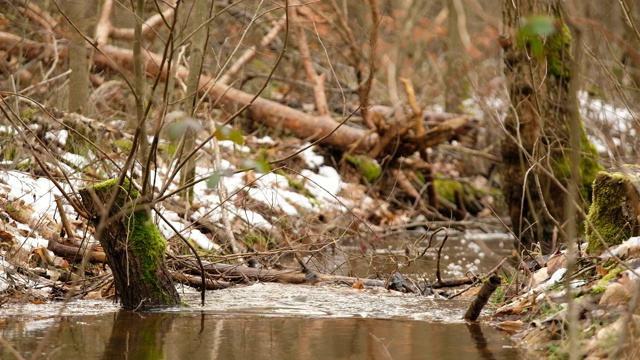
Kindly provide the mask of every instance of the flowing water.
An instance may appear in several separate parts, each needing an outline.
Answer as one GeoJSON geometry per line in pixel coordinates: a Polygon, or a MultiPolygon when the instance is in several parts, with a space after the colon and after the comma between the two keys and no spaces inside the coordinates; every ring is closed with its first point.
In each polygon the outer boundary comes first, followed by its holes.
{"type": "MultiPolygon", "coordinates": [[[[180,288],[182,299],[191,306],[154,312],[138,313],[118,310],[117,305],[104,301],[75,301],[64,306],[52,304],[0,307],[0,334],[5,345],[0,345],[0,359],[13,359],[17,353],[26,358],[76,359],[384,359],[516,359],[520,356],[506,334],[484,325],[467,324],[460,320],[469,302],[465,300],[444,300],[377,289],[356,290],[347,286],[333,285],[290,285],[270,283],[258,283],[253,285],[208,292],[205,306],[199,306],[199,294],[190,288],[180,288]]],[[[470,245],[461,238],[451,242],[442,254],[449,257],[445,264],[455,263],[465,256],[479,257],[468,251],[470,245]],[[465,250],[461,256],[460,246],[465,250]]],[[[418,272],[433,268],[433,259],[424,259],[412,265],[412,271],[418,272]]],[[[504,248],[495,239],[483,244],[493,249],[504,248]]],[[[492,268],[492,260],[475,264],[481,269],[492,268]]],[[[458,271],[447,265],[445,273],[458,271]]]]}

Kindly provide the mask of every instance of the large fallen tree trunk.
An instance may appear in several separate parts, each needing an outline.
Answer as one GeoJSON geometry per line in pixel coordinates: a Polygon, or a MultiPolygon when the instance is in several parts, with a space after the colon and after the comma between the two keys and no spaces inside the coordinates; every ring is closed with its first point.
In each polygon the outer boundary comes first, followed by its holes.
{"type": "MultiPolygon", "coordinates": [[[[200,78],[199,88],[201,93],[206,95],[220,106],[232,113],[246,105],[251,104],[245,114],[254,121],[276,129],[285,129],[297,137],[313,141],[323,138],[322,142],[344,151],[353,151],[367,154],[373,151],[373,157],[383,157],[390,153],[397,155],[412,154],[415,150],[434,146],[459,134],[473,122],[473,118],[464,116],[452,121],[446,121],[421,134],[415,134],[405,131],[390,135],[403,141],[385,141],[385,149],[375,148],[379,145],[381,135],[371,131],[342,124],[327,116],[314,116],[276,102],[244,92],[231,87],[203,74],[200,78]]],[[[55,48],[51,45],[28,40],[10,33],[0,32],[0,49],[12,55],[20,54],[28,59],[41,59],[46,62],[51,61],[54,57],[63,58],[69,56],[66,47],[55,48]]],[[[109,45],[99,45],[91,52],[96,70],[109,70],[121,73],[132,72],[134,63],[132,50],[109,45]]],[[[158,77],[164,80],[168,77],[166,63],[163,65],[161,56],[144,50],[141,54],[147,76],[158,77]]],[[[185,82],[188,76],[188,69],[183,66],[178,66],[175,71],[176,76],[185,82]]],[[[402,128],[403,124],[392,124],[391,128],[402,128]]]]}

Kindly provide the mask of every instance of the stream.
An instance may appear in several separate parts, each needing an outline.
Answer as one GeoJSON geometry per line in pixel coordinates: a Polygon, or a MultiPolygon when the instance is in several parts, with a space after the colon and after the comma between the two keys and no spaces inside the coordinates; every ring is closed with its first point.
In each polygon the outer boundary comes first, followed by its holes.
{"type": "MultiPolygon", "coordinates": [[[[445,300],[372,288],[357,290],[348,286],[332,284],[316,285],[297,285],[270,283],[257,283],[252,285],[208,292],[205,306],[199,306],[200,294],[191,288],[179,287],[181,298],[190,306],[143,313],[119,310],[117,304],[103,300],[79,300],[64,305],[59,303],[0,306],[0,334],[5,345],[0,345],[0,359],[18,359],[16,353],[25,358],[76,359],[365,359],[516,359],[521,356],[509,339],[509,335],[486,325],[464,323],[461,318],[470,300],[445,300]]],[[[462,237],[451,241],[442,251],[448,260],[443,263],[443,274],[448,277],[459,271],[486,270],[496,265],[490,260],[505,252],[504,238],[474,239],[475,243],[482,241],[481,249],[493,249],[494,254],[486,254],[481,262],[455,260],[474,255],[469,242],[462,237]],[[476,264],[473,269],[464,268],[464,262],[476,264]]],[[[416,273],[433,268],[433,259],[427,257],[403,269],[416,273]]]]}

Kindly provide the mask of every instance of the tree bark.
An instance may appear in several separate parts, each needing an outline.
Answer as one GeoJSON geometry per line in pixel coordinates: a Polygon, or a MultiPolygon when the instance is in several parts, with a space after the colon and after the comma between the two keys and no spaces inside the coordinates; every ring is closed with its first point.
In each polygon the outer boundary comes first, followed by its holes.
{"type": "Polygon", "coordinates": [[[448,11],[448,28],[447,47],[445,55],[447,66],[446,76],[447,80],[446,84],[445,101],[445,111],[450,112],[460,112],[462,109],[462,103],[469,95],[469,91],[470,85],[467,76],[469,57],[463,43],[461,37],[466,25],[464,10],[460,0],[447,0],[446,4],[448,11]]]}
{"type": "Polygon", "coordinates": [[[153,222],[148,211],[134,208],[139,194],[126,179],[120,189],[116,188],[117,180],[110,180],[79,190],[83,203],[96,227],[96,236],[100,242],[107,256],[108,263],[113,273],[115,285],[123,307],[127,309],[141,309],[168,306],[177,306],[180,302],[180,298],[171,280],[171,276],[166,268],[164,258],[166,242],[153,222]],[[118,193],[115,205],[110,209],[106,209],[115,191],[118,193]]]}
{"type": "MultiPolygon", "coordinates": [[[[572,42],[571,31],[562,18],[561,1],[521,0],[505,0],[503,4],[503,15],[507,33],[503,37],[501,42],[504,49],[505,77],[508,84],[512,110],[505,119],[505,127],[508,135],[501,145],[503,161],[503,191],[509,210],[513,230],[519,241],[516,247],[530,248],[538,242],[546,253],[557,247],[556,240],[562,240],[563,226],[567,217],[564,211],[567,195],[563,188],[567,188],[567,182],[570,177],[569,138],[570,120],[575,110],[571,105],[576,94],[570,92],[570,83],[574,66],[571,50],[572,42]],[[534,35],[520,43],[517,39],[524,19],[535,15],[547,15],[553,20],[554,32],[546,37],[534,35]],[[533,51],[535,41],[542,45],[542,53],[537,56],[533,51]]],[[[579,165],[582,179],[578,186],[585,201],[590,197],[590,185],[600,168],[596,160],[596,151],[587,139],[585,129],[580,126],[580,150],[583,155],[579,165]]]]}

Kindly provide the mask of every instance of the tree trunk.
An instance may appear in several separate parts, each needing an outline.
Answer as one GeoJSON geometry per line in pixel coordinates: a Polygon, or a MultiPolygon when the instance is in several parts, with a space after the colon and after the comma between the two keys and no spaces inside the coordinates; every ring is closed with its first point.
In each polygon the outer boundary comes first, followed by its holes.
{"type": "Polygon", "coordinates": [[[96,236],[104,249],[108,262],[113,274],[116,287],[123,307],[129,309],[148,308],[177,305],[181,302],[178,294],[172,283],[170,275],[166,268],[164,258],[166,242],[151,219],[150,213],[144,209],[137,209],[135,202],[139,195],[126,178],[120,189],[116,188],[117,180],[113,179],[81,189],[80,193],[84,205],[91,216],[96,228],[96,236]],[[115,192],[118,193],[115,205],[107,209],[110,200],[115,192]]]}
{"type": "Polygon", "coordinates": [[[462,111],[462,102],[469,97],[469,91],[470,85],[467,77],[468,65],[469,61],[467,52],[461,38],[461,28],[463,32],[466,25],[464,10],[460,0],[447,0],[446,4],[448,11],[448,28],[447,49],[445,56],[447,66],[446,79],[447,77],[445,97],[445,111],[458,113],[462,111]]]}
{"type": "MultiPolygon", "coordinates": [[[[559,185],[565,187],[570,176],[569,141],[570,120],[573,114],[572,99],[576,94],[568,91],[574,68],[571,50],[572,42],[571,31],[562,18],[561,1],[523,0],[504,0],[503,13],[506,32],[501,42],[504,49],[505,74],[513,110],[506,116],[505,125],[508,135],[502,144],[503,170],[503,189],[514,231],[519,240],[517,247],[530,247],[539,242],[546,253],[557,247],[556,240],[561,240],[562,226],[567,218],[564,210],[567,194],[559,185]],[[521,34],[524,19],[540,15],[551,17],[554,32],[549,35],[531,34],[521,42],[517,40],[521,34]]],[[[590,185],[600,167],[596,160],[596,151],[587,139],[585,129],[580,126],[580,150],[583,155],[579,165],[582,179],[578,185],[584,200],[589,199],[590,185]]]]}

